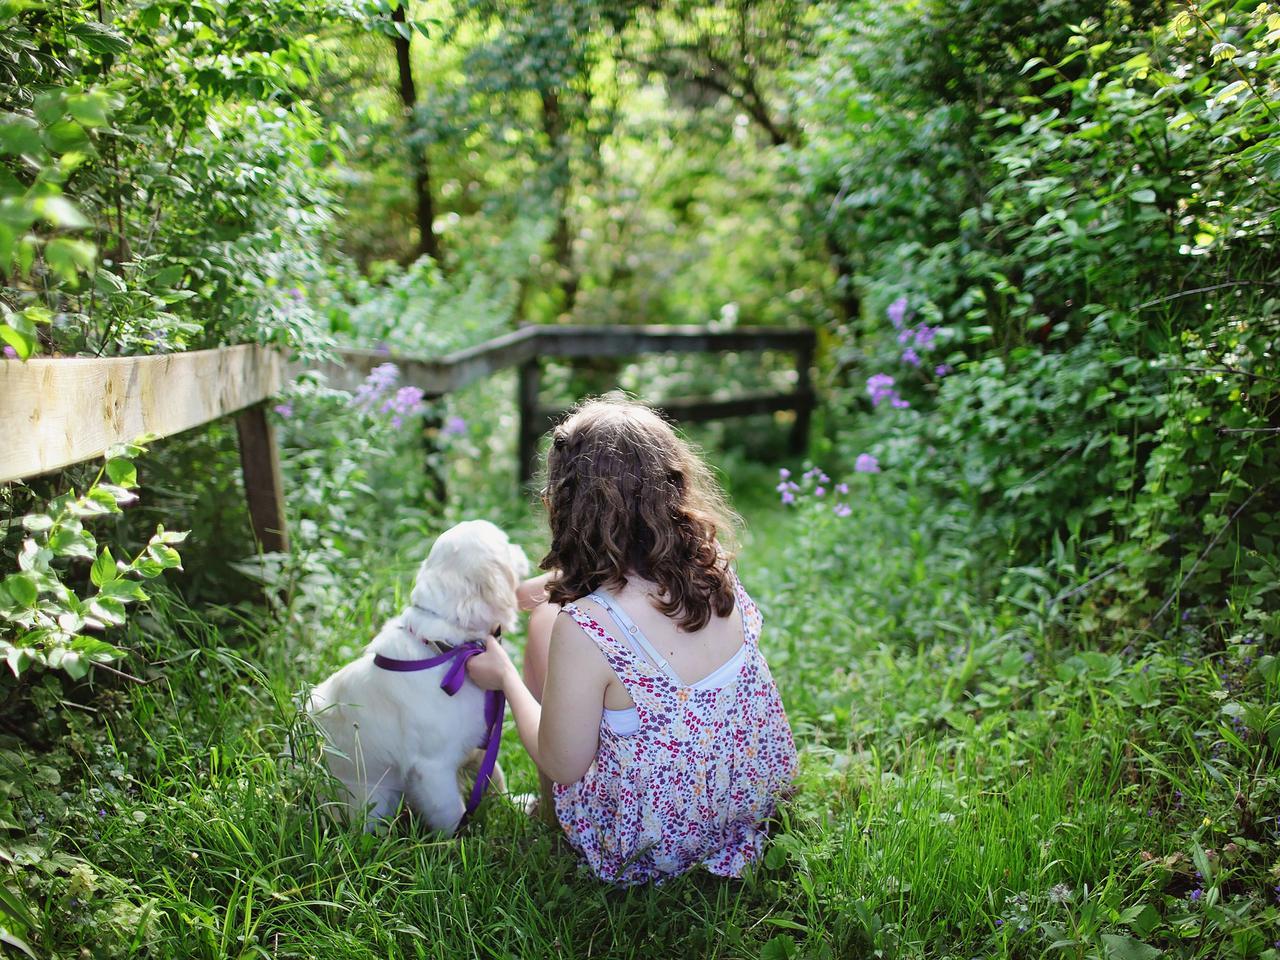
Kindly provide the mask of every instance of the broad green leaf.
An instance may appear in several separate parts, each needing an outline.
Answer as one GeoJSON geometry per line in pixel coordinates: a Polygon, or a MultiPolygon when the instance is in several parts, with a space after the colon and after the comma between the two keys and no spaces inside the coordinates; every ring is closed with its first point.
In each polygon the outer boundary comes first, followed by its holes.
{"type": "Polygon", "coordinates": [[[27,360],[33,353],[37,343],[36,337],[19,331],[6,322],[0,324],[0,340],[12,347],[16,355],[16,359],[27,360]]]}
{"type": "Polygon", "coordinates": [[[74,280],[79,272],[93,268],[96,255],[96,247],[91,243],[64,237],[60,237],[49,241],[44,250],[45,258],[51,268],[67,282],[74,280]]]}
{"type": "Polygon", "coordinates": [[[100,596],[120,600],[124,602],[135,601],[144,601],[149,598],[137,581],[125,579],[114,579],[103,583],[100,588],[100,596]]]}
{"type": "Polygon", "coordinates": [[[109,547],[104,547],[101,553],[92,566],[90,576],[92,583],[97,586],[101,586],[105,583],[117,579],[119,575],[116,562],[112,555],[109,547]]]}
{"type": "Polygon", "coordinates": [[[41,217],[56,227],[71,229],[79,229],[89,227],[91,223],[75,204],[62,195],[52,195],[38,198],[33,203],[33,207],[41,217]]]}
{"type": "Polygon", "coordinates": [[[112,483],[116,484],[122,487],[130,488],[137,485],[137,475],[135,465],[128,459],[121,457],[109,459],[105,466],[106,472],[112,483]]]}
{"type": "Polygon", "coordinates": [[[1105,954],[1108,960],[1153,960],[1161,955],[1162,951],[1145,943],[1130,937],[1112,934],[1103,934],[1101,938],[1103,942],[1105,954]]]}
{"type": "Polygon", "coordinates": [[[35,577],[26,571],[7,576],[2,585],[16,603],[27,607],[34,606],[38,598],[38,590],[35,577]]]}

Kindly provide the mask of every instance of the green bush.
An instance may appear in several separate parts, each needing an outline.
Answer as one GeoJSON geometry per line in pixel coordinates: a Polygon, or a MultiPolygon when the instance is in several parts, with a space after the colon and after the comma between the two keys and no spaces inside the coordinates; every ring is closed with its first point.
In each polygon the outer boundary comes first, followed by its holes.
{"type": "Polygon", "coordinates": [[[911,462],[924,483],[971,508],[975,534],[992,555],[1024,563],[1056,562],[1061,590],[1089,581],[1076,598],[1095,605],[1089,616],[1170,627],[1170,610],[1226,601],[1258,611],[1258,627],[1276,634],[1273,545],[1280,534],[1272,445],[1280,394],[1271,375],[1280,310],[1271,253],[1280,200],[1268,186],[1280,161],[1274,117],[1280,110],[1275,14],[1224,4],[1194,6],[1174,15],[1063,4],[1015,44],[1007,36],[1027,26],[1015,9],[989,8],[981,16],[950,6],[894,7],[866,22],[852,14],[834,14],[814,76],[825,84],[812,110],[822,129],[798,160],[811,189],[835,194],[829,204],[846,248],[855,251],[867,307],[854,335],[836,352],[841,368],[862,370],[844,389],[855,396],[872,376],[888,376],[910,412],[878,412],[879,444],[896,463],[911,462]],[[941,32],[955,42],[927,56],[910,57],[941,32]]]}

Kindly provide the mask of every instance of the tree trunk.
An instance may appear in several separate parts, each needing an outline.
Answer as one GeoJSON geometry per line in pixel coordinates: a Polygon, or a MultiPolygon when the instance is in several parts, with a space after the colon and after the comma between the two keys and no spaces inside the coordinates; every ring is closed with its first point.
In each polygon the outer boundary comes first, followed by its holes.
{"type": "Polygon", "coordinates": [[[564,300],[561,311],[565,314],[572,314],[580,281],[573,263],[572,239],[568,213],[570,190],[570,171],[568,159],[565,153],[565,131],[558,92],[544,89],[541,93],[543,128],[552,152],[553,162],[552,184],[556,202],[556,221],[552,237],[553,259],[557,268],[557,280],[561,287],[564,300]]]}
{"type": "MultiPolygon", "coordinates": [[[[426,146],[415,139],[417,95],[412,73],[410,39],[397,32],[393,37],[399,76],[399,91],[405,113],[406,126],[410,138],[409,153],[413,170],[416,207],[416,220],[419,231],[417,256],[426,255],[440,263],[440,243],[434,229],[435,216],[426,146]]],[[[409,0],[403,0],[392,12],[392,21],[403,25],[406,21],[406,10],[409,0]]]]}

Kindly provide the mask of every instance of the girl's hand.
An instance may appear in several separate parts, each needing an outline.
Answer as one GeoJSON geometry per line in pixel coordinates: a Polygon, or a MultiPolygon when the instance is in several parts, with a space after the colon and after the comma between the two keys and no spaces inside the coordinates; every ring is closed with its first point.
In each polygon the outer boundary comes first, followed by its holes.
{"type": "Polygon", "coordinates": [[[466,663],[467,676],[478,686],[485,690],[503,691],[514,677],[518,679],[518,673],[508,654],[499,641],[493,637],[486,637],[486,651],[471,658],[466,663]]]}
{"type": "Polygon", "coordinates": [[[547,600],[546,585],[553,573],[546,573],[534,578],[523,581],[517,589],[517,598],[519,610],[526,611],[531,610],[547,600]]]}

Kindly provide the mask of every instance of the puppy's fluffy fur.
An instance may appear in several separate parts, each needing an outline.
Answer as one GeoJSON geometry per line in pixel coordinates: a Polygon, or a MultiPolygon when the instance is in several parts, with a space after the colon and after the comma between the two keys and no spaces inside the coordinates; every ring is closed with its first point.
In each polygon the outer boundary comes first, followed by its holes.
{"type": "Polygon", "coordinates": [[[428,658],[445,648],[494,633],[495,628],[514,629],[517,613],[516,588],[530,567],[524,552],[488,521],[466,521],[440,535],[418,572],[408,607],[385,624],[360,658],[329,677],[312,692],[308,707],[324,734],[328,767],[346,788],[348,808],[355,817],[365,816],[366,830],[395,812],[403,797],[435,830],[452,835],[465,811],[457,774],[483,740],[485,732],[483,692],[468,680],[452,698],[439,685],[448,665],[412,672],[389,672],[374,665],[374,654],[405,660],[428,658]]]}

